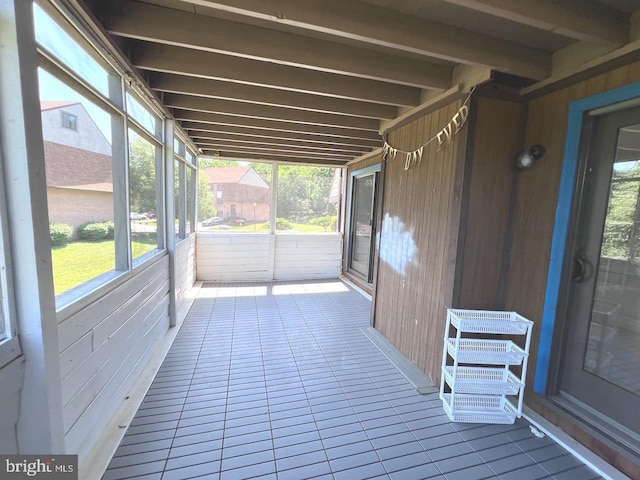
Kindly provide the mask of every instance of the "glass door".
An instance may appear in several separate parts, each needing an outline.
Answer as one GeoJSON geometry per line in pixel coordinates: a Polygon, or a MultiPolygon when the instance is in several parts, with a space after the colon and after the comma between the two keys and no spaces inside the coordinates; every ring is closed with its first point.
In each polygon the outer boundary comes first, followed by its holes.
{"type": "Polygon", "coordinates": [[[635,108],[596,117],[584,173],[584,179],[577,209],[577,224],[571,252],[573,262],[568,291],[566,343],[560,365],[560,393],[578,404],[594,422],[609,432],[624,432],[627,445],[639,451],[640,417],[637,412],[640,405],[640,108],[635,108]]]}
{"type": "Polygon", "coordinates": [[[371,284],[373,269],[373,243],[375,239],[375,226],[376,194],[379,171],[355,176],[352,185],[352,195],[350,229],[349,261],[348,270],[358,274],[371,284]]]}

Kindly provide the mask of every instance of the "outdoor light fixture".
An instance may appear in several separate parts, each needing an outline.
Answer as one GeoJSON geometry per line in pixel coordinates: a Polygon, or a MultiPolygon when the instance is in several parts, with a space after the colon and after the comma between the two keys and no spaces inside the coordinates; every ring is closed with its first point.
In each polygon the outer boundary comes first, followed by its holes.
{"type": "Polygon", "coordinates": [[[521,169],[524,169],[532,167],[535,161],[541,158],[545,154],[545,149],[542,145],[536,144],[526,149],[521,153],[518,156],[516,160],[516,166],[521,169]]]}

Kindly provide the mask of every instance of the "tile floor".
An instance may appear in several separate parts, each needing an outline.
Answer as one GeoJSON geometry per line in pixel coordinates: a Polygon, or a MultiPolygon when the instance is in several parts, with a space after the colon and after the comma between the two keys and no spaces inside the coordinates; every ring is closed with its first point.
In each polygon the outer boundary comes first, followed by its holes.
{"type": "Polygon", "coordinates": [[[362,332],[369,324],[370,301],[337,280],[332,281],[259,284],[205,284],[103,478],[107,480],[126,479],[147,480],[212,479],[239,480],[247,478],[293,480],[309,478],[347,480],[370,479],[423,479],[469,480],[490,478],[527,480],[544,478],[588,480],[599,477],[550,439],[534,437],[524,420],[508,426],[449,423],[436,394],[420,395],[362,332]]]}

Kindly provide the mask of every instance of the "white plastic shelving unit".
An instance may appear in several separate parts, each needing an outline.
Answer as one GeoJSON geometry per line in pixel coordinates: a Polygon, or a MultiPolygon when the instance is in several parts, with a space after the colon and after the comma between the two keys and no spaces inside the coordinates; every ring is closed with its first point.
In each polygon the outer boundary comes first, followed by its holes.
{"type": "Polygon", "coordinates": [[[453,422],[480,423],[497,423],[506,424],[513,423],[516,417],[521,417],[527,366],[527,362],[533,323],[515,312],[448,309],[444,342],[440,396],[445,412],[453,422]],[[525,336],[524,349],[512,340],[513,336],[525,336]],[[522,365],[521,374],[519,378],[510,367],[522,365]],[[515,406],[507,396],[517,396],[517,403],[515,406]],[[510,336],[510,339],[500,339],[500,335],[510,336]],[[451,330],[455,330],[455,336],[451,336],[451,330]]]}

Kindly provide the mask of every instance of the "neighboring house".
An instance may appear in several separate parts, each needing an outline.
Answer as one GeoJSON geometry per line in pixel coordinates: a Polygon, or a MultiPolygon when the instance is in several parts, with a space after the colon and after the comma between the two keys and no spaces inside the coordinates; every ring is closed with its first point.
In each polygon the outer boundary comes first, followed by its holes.
{"type": "Polygon", "coordinates": [[[75,228],[87,222],[113,220],[113,193],[111,145],[84,107],[80,102],[46,102],[41,102],[41,112],[43,131],[49,220],[70,225],[75,228]]]}
{"type": "Polygon", "coordinates": [[[270,187],[258,173],[252,167],[247,166],[243,167],[232,167],[210,168],[201,170],[208,178],[208,182],[215,200],[215,205],[219,216],[226,217],[241,217],[250,222],[264,222],[269,220],[270,196],[270,187]]]}

